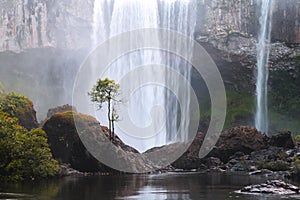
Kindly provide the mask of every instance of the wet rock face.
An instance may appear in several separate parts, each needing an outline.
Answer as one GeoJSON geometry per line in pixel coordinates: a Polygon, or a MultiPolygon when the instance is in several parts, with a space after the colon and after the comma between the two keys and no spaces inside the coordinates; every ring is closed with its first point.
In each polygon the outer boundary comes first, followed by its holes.
{"type": "MultiPolygon", "coordinates": [[[[199,4],[200,9],[199,10],[199,31],[203,35],[208,35],[215,38],[226,35],[229,35],[233,33],[241,33],[250,36],[256,37],[259,29],[259,21],[258,17],[260,12],[258,8],[257,1],[253,0],[245,1],[241,0],[225,1],[211,0],[213,1],[206,1],[205,3],[199,4]]],[[[289,0],[283,1],[279,0],[275,0],[273,11],[273,22],[272,37],[274,41],[283,41],[289,43],[300,43],[300,26],[298,22],[300,13],[299,0],[289,0]]]]}
{"type": "Polygon", "coordinates": [[[266,183],[248,186],[244,187],[241,191],[243,193],[257,193],[270,194],[285,195],[298,194],[300,189],[297,187],[291,184],[286,183],[280,180],[270,180],[272,181],[267,181],[266,183]]]}
{"type": "Polygon", "coordinates": [[[275,5],[273,17],[273,27],[272,36],[273,40],[277,40],[284,41],[290,43],[299,43],[300,41],[300,28],[299,24],[300,8],[299,0],[288,0],[282,1],[278,0],[275,5]]]}
{"type": "Polygon", "coordinates": [[[42,47],[76,48],[81,47],[86,43],[89,36],[91,17],[93,2],[90,0],[86,1],[68,0],[60,1],[52,0],[48,1],[42,0],[18,0],[14,1],[8,0],[0,1],[0,51],[8,50],[17,52],[26,49],[42,47]]]}
{"type": "MultiPolygon", "coordinates": [[[[75,49],[85,47],[89,44],[92,27],[93,4],[94,0],[17,0],[13,1],[9,0],[1,0],[0,5],[0,51],[8,50],[17,52],[26,49],[41,47],[54,47],[71,49],[75,49]]],[[[198,7],[198,18],[197,33],[214,37],[224,36],[234,32],[243,33],[256,36],[258,28],[258,10],[255,0],[243,1],[245,0],[228,0],[226,1],[213,0],[199,2],[198,7]]],[[[300,42],[300,26],[298,22],[300,8],[298,0],[286,0],[288,1],[277,0],[274,9],[273,30],[272,35],[275,40],[283,41],[289,43],[300,42]]]]}

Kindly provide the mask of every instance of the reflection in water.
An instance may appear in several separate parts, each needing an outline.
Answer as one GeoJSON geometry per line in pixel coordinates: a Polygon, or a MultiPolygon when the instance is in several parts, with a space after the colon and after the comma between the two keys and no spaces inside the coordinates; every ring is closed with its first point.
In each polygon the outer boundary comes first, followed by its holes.
{"type": "Polygon", "coordinates": [[[22,199],[31,200],[35,199],[42,200],[92,200],[119,199],[126,200],[130,199],[155,200],[165,199],[169,200],[178,199],[194,199],[198,200],[205,199],[222,200],[226,199],[249,200],[293,199],[299,199],[299,196],[287,196],[249,195],[234,193],[245,185],[254,184],[265,182],[264,178],[253,176],[249,176],[238,174],[233,175],[217,174],[183,173],[165,173],[167,174],[149,175],[117,175],[89,177],[68,177],[56,180],[29,183],[17,185],[6,185],[0,186],[0,199],[22,199]]]}

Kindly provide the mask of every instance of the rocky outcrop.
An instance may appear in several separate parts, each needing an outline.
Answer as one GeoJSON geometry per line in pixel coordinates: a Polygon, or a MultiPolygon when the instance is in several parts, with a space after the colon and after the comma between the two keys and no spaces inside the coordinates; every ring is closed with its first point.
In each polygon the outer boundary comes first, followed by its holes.
{"type": "Polygon", "coordinates": [[[64,163],[69,163],[71,167],[82,172],[117,172],[112,167],[120,171],[131,172],[146,172],[153,171],[160,168],[158,166],[154,166],[148,159],[133,148],[123,143],[117,136],[113,143],[109,142],[107,128],[105,127],[101,127],[99,123],[95,118],[72,111],[68,111],[66,112],[58,112],[45,122],[43,128],[47,134],[51,150],[55,158],[64,163]],[[102,158],[106,156],[105,164],[109,163],[110,168],[98,161],[95,157],[99,155],[102,158]],[[88,151],[84,144],[87,144],[93,148],[88,151]]]}
{"type": "Polygon", "coordinates": [[[67,104],[53,108],[50,108],[47,113],[47,118],[49,118],[55,114],[59,112],[74,111],[76,112],[76,108],[68,104],[67,104]]]}
{"type": "Polygon", "coordinates": [[[283,195],[287,195],[298,194],[300,190],[298,187],[280,180],[270,180],[265,183],[261,184],[247,186],[242,189],[241,192],[244,193],[263,194],[270,194],[283,195]]]}
{"type": "Polygon", "coordinates": [[[28,98],[22,95],[14,93],[10,93],[2,97],[0,95],[0,111],[2,111],[8,113],[11,117],[15,117],[18,118],[19,124],[29,130],[33,129],[38,127],[38,124],[36,116],[36,112],[33,106],[33,105],[32,101],[28,98]]]}
{"type": "Polygon", "coordinates": [[[70,111],[54,114],[51,118],[46,121],[43,127],[48,136],[48,141],[54,158],[58,160],[63,163],[67,163],[71,164],[71,167],[77,170],[85,172],[95,172],[101,170],[106,171],[110,170],[99,163],[86,149],[82,143],[77,133],[73,118],[73,113],[70,111]]]}
{"type": "Polygon", "coordinates": [[[188,150],[177,160],[172,164],[175,168],[188,169],[192,169],[203,168],[203,165],[209,168],[216,165],[217,162],[219,167],[224,163],[229,164],[223,169],[228,169],[234,167],[243,169],[242,171],[249,170],[251,166],[255,166],[255,163],[263,162],[265,160],[276,161],[280,152],[289,149],[295,148],[295,143],[290,132],[282,132],[277,134],[273,137],[269,137],[263,134],[252,127],[241,126],[222,132],[218,141],[213,149],[206,158],[202,159],[199,158],[199,151],[205,136],[203,133],[198,133],[188,150]],[[242,163],[237,160],[239,159],[244,160],[249,162],[242,164],[245,166],[243,167],[234,166],[242,163]],[[270,159],[273,157],[267,157],[270,155],[274,155],[274,160],[270,159]],[[253,158],[248,156],[253,154],[253,158]],[[259,159],[262,156],[267,156],[259,159]],[[261,155],[261,156],[256,156],[254,155],[261,155]],[[255,152],[260,152],[256,154],[255,152]]]}

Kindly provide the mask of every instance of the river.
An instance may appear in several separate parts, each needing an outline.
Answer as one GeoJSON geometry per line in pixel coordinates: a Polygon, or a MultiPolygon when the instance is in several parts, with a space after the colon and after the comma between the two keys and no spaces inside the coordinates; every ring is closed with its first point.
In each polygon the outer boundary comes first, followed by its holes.
{"type": "Polygon", "coordinates": [[[51,180],[36,181],[19,184],[0,184],[0,200],[4,199],[31,200],[35,199],[40,200],[104,200],[108,199],[131,200],[153,200],[172,199],[219,200],[233,199],[238,200],[252,200],[296,199],[300,199],[300,196],[285,196],[263,195],[241,194],[236,192],[244,186],[251,184],[262,183],[267,179],[260,176],[250,176],[243,174],[197,173],[163,173],[165,174],[145,175],[110,175],[82,177],[68,177],[51,180]]]}

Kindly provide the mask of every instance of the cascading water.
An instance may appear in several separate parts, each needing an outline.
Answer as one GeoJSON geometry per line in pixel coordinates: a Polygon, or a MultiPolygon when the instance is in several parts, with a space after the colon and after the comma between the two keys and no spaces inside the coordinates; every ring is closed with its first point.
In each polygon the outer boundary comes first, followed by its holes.
{"type": "Polygon", "coordinates": [[[272,16],[273,0],[258,0],[258,3],[261,7],[261,13],[259,21],[260,23],[260,28],[258,36],[257,55],[257,79],[256,86],[257,102],[256,106],[257,106],[255,118],[255,125],[258,130],[268,134],[268,88],[267,90],[268,84],[268,74],[269,76],[268,67],[268,63],[270,51],[271,32],[272,26],[272,16]]]}
{"type": "MultiPolygon", "coordinates": [[[[196,21],[196,8],[195,1],[177,0],[95,0],[94,4],[93,31],[92,39],[94,46],[116,35],[133,30],[145,28],[159,28],[170,29],[192,37],[193,37],[196,21]]],[[[161,126],[161,119],[151,119],[151,109],[158,105],[164,107],[166,122],[155,137],[144,139],[142,143],[138,138],[129,137],[120,130],[116,128],[116,132],[123,141],[133,146],[139,150],[144,151],[154,146],[164,145],[165,143],[175,142],[176,138],[183,141],[187,138],[188,130],[188,123],[182,125],[180,131],[178,131],[178,118],[179,115],[187,121],[189,120],[189,92],[187,85],[176,80],[160,69],[156,71],[154,67],[151,74],[142,75],[136,78],[143,80],[148,76],[161,76],[165,81],[175,85],[176,91],[171,91],[160,86],[144,86],[132,94],[128,103],[130,118],[137,126],[144,127],[151,123],[155,126],[161,126]],[[185,95],[186,99],[185,104],[179,106],[175,94],[185,95]],[[183,134],[176,137],[177,131],[183,134]]],[[[97,67],[108,67],[102,78],[107,77],[117,82],[128,73],[134,69],[147,65],[155,64],[156,65],[167,66],[177,71],[189,81],[190,79],[191,67],[181,59],[169,53],[157,50],[145,49],[141,49],[129,53],[119,58],[109,66],[93,66],[93,71],[97,71],[97,67]]],[[[192,52],[192,44],[187,43],[185,44],[177,44],[176,48],[186,49],[186,52],[192,52]]],[[[101,122],[105,122],[105,112],[101,111],[96,114],[101,122]]],[[[118,45],[106,51],[114,51],[120,48],[118,45]]],[[[143,43],[148,38],[140,38],[139,42],[143,43]]],[[[129,87],[133,83],[127,82],[129,87]]]]}

